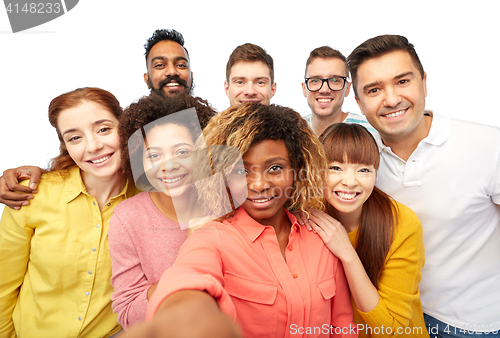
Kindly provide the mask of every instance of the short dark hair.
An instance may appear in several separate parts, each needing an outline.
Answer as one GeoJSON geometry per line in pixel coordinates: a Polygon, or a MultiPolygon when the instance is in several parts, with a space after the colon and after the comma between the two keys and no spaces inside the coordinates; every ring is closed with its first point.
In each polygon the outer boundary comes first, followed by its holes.
{"type": "Polygon", "coordinates": [[[345,56],[339,51],[328,46],[321,46],[323,47],[314,48],[316,49],[312,50],[306,62],[306,66],[305,73],[307,73],[307,68],[314,59],[319,58],[329,59],[330,58],[336,58],[341,60],[344,62],[346,69],[347,76],[349,76],[349,70],[347,66],[347,61],[345,56]]]}
{"type": "Polygon", "coordinates": [[[182,46],[186,52],[187,55],[189,56],[188,50],[184,46],[184,40],[183,35],[179,32],[173,29],[157,29],[150,38],[148,38],[144,46],[145,50],[145,54],[146,62],[149,55],[149,53],[153,46],[162,41],[167,40],[176,42],[182,46]]]}
{"type": "Polygon", "coordinates": [[[231,70],[234,64],[242,61],[251,62],[260,61],[264,63],[268,66],[270,73],[271,80],[271,84],[274,83],[274,69],[273,58],[261,47],[257,45],[250,43],[246,43],[235,48],[231,54],[227,63],[226,68],[226,78],[228,83],[231,70]]]}
{"type": "Polygon", "coordinates": [[[370,59],[374,58],[396,51],[403,51],[408,52],[415,66],[419,71],[423,79],[425,73],[423,67],[415,50],[414,45],[410,43],[406,37],[398,35],[382,35],[367,40],[354,49],[348,57],[347,62],[351,75],[355,94],[357,97],[356,79],[357,81],[357,69],[362,63],[370,59]]]}

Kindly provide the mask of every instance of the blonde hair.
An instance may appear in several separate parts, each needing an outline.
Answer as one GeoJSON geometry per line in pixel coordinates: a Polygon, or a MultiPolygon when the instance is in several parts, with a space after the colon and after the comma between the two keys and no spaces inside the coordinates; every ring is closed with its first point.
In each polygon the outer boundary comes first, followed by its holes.
{"type": "MultiPolygon", "coordinates": [[[[276,105],[246,104],[239,106],[232,107],[220,113],[211,119],[204,131],[204,141],[208,147],[210,161],[204,161],[206,165],[197,167],[199,172],[208,177],[208,170],[212,175],[221,173],[235,163],[239,155],[244,156],[251,146],[263,140],[283,140],[287,149],[291,165],[294,171],[294,187],[289,199],[285,206],[288,210],[298,210],[305,211],[310,207],[324,209],[324,203],[322,199],[322,188],[326,178],[327,164],[323,147],[305,120],[296,112],[289,108],[276,105]],[[229,146],[231,147],[215,147],[216,145],[229,146]],[[239,154],[235,153],[234,149],[239,150],[239,154]]],[[[230,211],[224,205],[224,195],[228,191],[224,177],[203,182],[197,179],[197,186],[200,199],[204,203],[209,203],[208,209],[217,214],[221,215],[220,220],[233,216],[236,208],[234,203],[230,211]]]]}

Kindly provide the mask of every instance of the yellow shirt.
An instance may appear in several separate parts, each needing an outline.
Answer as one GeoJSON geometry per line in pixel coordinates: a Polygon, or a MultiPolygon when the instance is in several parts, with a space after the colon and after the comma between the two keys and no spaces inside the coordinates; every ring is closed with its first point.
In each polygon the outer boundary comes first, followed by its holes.
{"type": "Polygon", "coordinates": [[[117,204],[138,192],[133,184],[127,184],[120,194],[110,199],[101,211],[95,198],[87,193],[81,178],[79,167],[69,169],[69,176],[63,178],[59,173],[54,172],[43,175],[34,199],[19,211],[5,208],[0,223],[0,337],[51,337],[108,337],[121,329],[112,310],[110,297],[113,291],[110,280],[112,274],[107,235],[112,211],[117,204]]]}
{"type": "MultiPolygon", "coordinates": [[[[359,312],[351,298],[354,315],[354,321],[358,326],[359,338],[372,337],[417,337],[428,338],[429,335],[424,321],[418,285],[421,279],[421,271],[425,262],[422,229],[420,221],[414,212],[403,204],[395,202],[398,210],[398,222],[395,227],[392,244],[386,257],[385,262],[379,282],[378,290],[380,297],[379,302],[375,308],[369,312],[359,312]]],[[[356,248],[358,230],[354,230],[348,234],[354,248],[356,248]]]]}

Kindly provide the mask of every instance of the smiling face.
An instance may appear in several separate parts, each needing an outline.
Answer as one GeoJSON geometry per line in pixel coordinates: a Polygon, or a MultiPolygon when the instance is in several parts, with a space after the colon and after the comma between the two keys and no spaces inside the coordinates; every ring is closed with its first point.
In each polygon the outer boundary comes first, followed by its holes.
{"type": "Polygon", "coordinates": [[[225,80],[225,91],[230,101],[230,106],[236,106],[241,104],[250,102],[253,103],[269,104],[276,91],[276,84],[271,82],[270,68],[263,62],[259,61],[241,61],[234,64],[231,69],[229,77],[229,82],[225,80]]]}
{"type": "Polygon", "coordinates": [[[144,170],[149,181],[156,191],[162,192],[166,195],[172,197],[177,197],[181,196],[190,189],[191,175],[193,168],[195,152],[194,151],[194,143],[190,133],[187,127],[176,124],[171,123],[153,127],[146,135],[145,145],[143,153],[143,160],[144,170]]]}
{"type": "Polygon", "coordinates": [[[360,220],[362,208],[364,203],[372,193],[375,183],[376,175],[376,171],[373,165],[357,164],[333,161],[329,165],[329,171],[327,180],[327,184],[324,190],[324,198],[338,211],[339,215],[346,216],[356,220],[360,220]]]}
{"type": "Polygon", "coordinates": [[[423,118],[425,109],[426,85],[426,78],[425,73],[423,78],[411,59],[410,54],[404,51],[395,51],[375,58],[369,59],[361,64],[357,70],[357,95],[356,99],[361,111],[366,117],[369,122],[379,133],[384,141],[388,140],[394,142],[406,140],[410,137],[419,141],[427,135],[429,126],[423,118]]]}
{"type": "Polygon", "coordinates": [[[287,200],[292,191],[294,182],[294,176],[287,149],[283,140],[264,140],[251,146],[249,150],[243,155],[243,162],[247,178],[247,182],[248,194],[247,199],[242,205],[246,212],[255,220],[264,225],[277,225],[285,215],[283,206],[287,200]]]}
{"type": "Polygon", "coordinates": [[[101,105],[92,101],[83,100],[78,106],[63,110],[59,114],[57,120],[57,128],[61,134],[69,154],[74,161],[82,171],[82,176],[84,180],[91,177],[100,178],[110,178],[117,174],[120,167],[120,144],[118,134],[118,119],[101,105]]]}
{"type": "MultiPolygon", "coordinates": [[[[348,82],[341,91],[331,91],[327,83],[323,83],[322,87],[319,91],[313,92],[308,90],[304,82],[302,85],[303,95],[307,98],[308,104],[314,114],[323,117],[331,116],[335,114],[340,114],[342,110],[342,106],[345,98],[349,95],[351,83],[348,82]]],[[[305,78],[316,77],[325,79],[338,76],[348,77],[348,73],[346,68],[346,64],[339,58],[323,58],[317,57],[307,66],[305,78]]]]}
{"type": "Polygon", "coordinates": [[[152,47],[147,58],[147,73],[144,74],[144,80],[148,87],[153,90],[167,96],[174,96],[183,91],[189,94],[192,87],[192,73],[190,69],[189,57],[183,47],[175,41],[167,40],[159,42],[152,47]]]}

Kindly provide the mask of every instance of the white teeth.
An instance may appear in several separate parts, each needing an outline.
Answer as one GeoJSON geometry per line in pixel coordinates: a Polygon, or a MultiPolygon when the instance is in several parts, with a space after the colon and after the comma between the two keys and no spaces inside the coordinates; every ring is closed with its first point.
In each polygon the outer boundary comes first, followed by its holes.
{"type": "Polygon", "coordinates": [[[165,85],[168,87],[177,86],[179,86],[179,84],[177,83],[169,83],[165,85]]]}
{"type": "Polygon", "coordinates": [[[318,102],[321,102],[326,103],[331,101],[331,99],[318,99],[318,102]]]}
{"type": "Polygon", "coordinates": [[[181,180],[184,176],[180,176],[180,177],[173,179],[160,179],[165,183],[174,183],[181,180]]]}
{"type": "Polygon", "coordinates": [[[92,162],[94,164],[102,163],[103,162],[108,159],[111,155],[108,155],[100,159],[92,161],[89,162],[92,162]]]}
{"type": "Polygon", "coordinates": [[[388,117],[396,117],[402,114],[407,110],[405,109],[406,110],[401,110],[394,113],[388,114],[384,116],[388,117]]]}
{"type": "Polygon", "coordinates": [[[252,200],[253,202],[260,203],[264,203],[271,200],[273,198],[268,198],[268,199],[252,200]]]}
{"type": "Polygon", "coordinates": [[[351,193],[337,192],[336,194],[342,199],[347,200],[351,200],[355,198],[357,194],[355,193],[351,193]]]}

